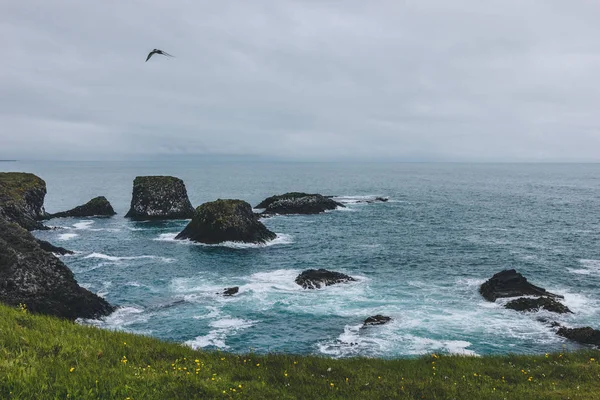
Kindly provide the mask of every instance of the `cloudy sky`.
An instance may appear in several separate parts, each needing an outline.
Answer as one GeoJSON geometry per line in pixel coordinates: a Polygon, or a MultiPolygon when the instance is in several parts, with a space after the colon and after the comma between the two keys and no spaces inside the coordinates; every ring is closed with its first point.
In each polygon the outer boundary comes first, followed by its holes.
{"type": "Polygon", "coordinates": [[[0,158],[37,159],[104,159],[183,154],[226,154],[304,160],[363,159],[367,160],[540,161],[600,161],[600,2],[593,0],[414,0],[339,0],[200,1],[196,0],[105,0],[96,2],[76,0],[0,0],[0,158]],[[145,64],[146,54],[155,47],[177,56],[171,60],[157,55],[145,64]]]}

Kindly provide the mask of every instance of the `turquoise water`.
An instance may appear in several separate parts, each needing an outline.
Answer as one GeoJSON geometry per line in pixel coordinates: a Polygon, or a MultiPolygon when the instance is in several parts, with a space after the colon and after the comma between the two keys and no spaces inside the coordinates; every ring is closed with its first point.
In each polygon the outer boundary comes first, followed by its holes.
{"type": "Polygon", "coordinates": [[[563,341],[537,319],[549,315],[544,312],[521,314],[482,300],[477,287],[492,274],[506,268],[516,268],[534,283],[565,296],[565,302],[575,314],[551,317],[568,326],[590,325],[599,329],[600,240],[600,165],[500,164],[372,164],[223,162],[184,162],[34,162],[0,163],[0,169],[34,172],[47,181],[46,210],[52,212],[69,209],[99,195],[106,195],[119,215],[109,219],[54,219],[48,224],[63,228],[35,234],[78,253],[62,258],[83,285],[121,308],[103,321],[86,321],[104,327],[141,333],[202,348],[219,348],[229,351],[312,353],[337,357],[355,355],[397,357],[435,351],[471,354],[544,352],[577,346],[563,341]],[[206,246],[172,240],[187,221],[131,222],[123,218],[128,208],[135,175],[173,175],[184,179],[193,205],[219,198],[240,198],[254,205],[266,197],[289,191],[304,191],[343,196],[349,208],[311,216],[282,216],[264,220],[265,224],[280,236],[268,246],[206,246]],[[304,290],[294,283],[295,276],[307,268],[326,268],[353,275],[359,282],[312,291],[304,290]],[[378,312],[394,318],[389,325],[359,330],[362,320],[378,312]],[[355,204],[354,200],[377,195],[391,197],[389,203],[355,204]],[[240,286],[240,294],[228,299],[215,293],[230,286],[240,286]]]}

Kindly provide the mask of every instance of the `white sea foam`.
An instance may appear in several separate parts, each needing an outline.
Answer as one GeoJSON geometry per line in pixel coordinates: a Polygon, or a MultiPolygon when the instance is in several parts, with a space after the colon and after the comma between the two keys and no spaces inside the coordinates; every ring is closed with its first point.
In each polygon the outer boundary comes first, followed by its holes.
{"type": "Polygon", "coordinates": [[[101,259],[114,262],[122,261],[127,260],[150,259],[159,259],[166,263],[170,263],[176,260],[172,258],[163,257],[152,255],[130,256],[119,257],[117,256],[112,256],[100,253],[93,253],[83,257],[86,259],[92,258],[101,259]]]}
{"type": "Polygon", "coordinates": [[[79,236],[77,233],[62,233],[64,234],[60,234],[57,239],[62,241],[66,241],[76,237],[79,236]]]}
{"type": "Polygon", "coordinates": [[[163,233],[153,240],[160,241],[176,242],[182,244],[203,246],[210,247],[225,247],[237,249],[256,248],[260,248],[294,243],[292,236],[284,233],[276,233],[277,237],[274,239],[265,243],[258,243],[228,242],[230,241],[217,244],[211,244],[199,243],[188,240],[174,240],[178,233],[163,233]]]}
{"type": "Polygon", "coordinates": [[[212,322],[208,325],[212,328],[207,335],[199,336],[192,340],[187,341],[184,343],[194,349],[212,346],[222,349],[226,349],[230,347],[225,342],[227,337],[252,326],[257,322],[254,321],[228,317],[221,319],[212,322]]]}
{"type": "Polygon", "coordinates": [[[78,223],[73,224],[73,228],[76,229],[84,230],[89,229],[94,222],[93,220],[85,220],[78,223]]]}
{"type": "Polygon", "coordinates": [[[389,197],[385,196],[375,195],[345,195],[333,197],[333,200],[343,204],[368,204],[368,202],[380,202],[376,199],[383,198],[389,200],[389,197]]]}
{"type": "Polygon", "coordinates": [[[86,319],[79,319],[78,322],[88,325],[93,325],[105,328],[114,329],[121,329],[133,323],[147,321],[147,316],[143,315],[144,310],[140,308],[131,306],[119,307],[111,314],[101,319],[94,320],[86,319]]]}
{"type": "Polygon", "coordinates": [[[566,268],[572,273],[583,275],[600,275],[600,260],[588,259],[580,259],[579,262],[583,268],[566,268]]]}

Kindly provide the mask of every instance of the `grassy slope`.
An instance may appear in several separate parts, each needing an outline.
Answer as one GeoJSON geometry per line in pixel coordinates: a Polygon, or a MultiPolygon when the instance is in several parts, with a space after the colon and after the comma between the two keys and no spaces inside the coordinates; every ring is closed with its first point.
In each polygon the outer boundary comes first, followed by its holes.
{"type": "Polygon", "coordinates": [[[0,173],[0,204],[6,202],[22,202],[24,193],[30,190],[45,186],[44,181],[35,175],[28,173],[6,172],[8,173],[0,173]]]}
{"type": "Polygon", "coordinates": [[[39,399],[93,398],[116,399],[196,399],[219,398],[287,399],[337,398],[342,399],[558,399],[600,399],[600,351],[533,356],[469,357],[428,355],[417,359],[383,360],[377,359],[354,359],[338,360],[309,356],[275,355],[235,355],[226,353],[194,351],[186,347],[141,336],[86,327],[49,317],[33,315],[0,305],[0,398],[39,399]]]}

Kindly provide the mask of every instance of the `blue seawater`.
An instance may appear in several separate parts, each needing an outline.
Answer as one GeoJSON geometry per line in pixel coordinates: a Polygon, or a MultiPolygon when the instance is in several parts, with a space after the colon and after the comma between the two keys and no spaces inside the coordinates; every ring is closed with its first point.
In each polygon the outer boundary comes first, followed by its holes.
{"type": "Polygon", "coordinates": [[[69,209],[101,194],[107,197],[119,214],[109,219],[54,219],[48,223],[61,229],[34,233],[39,237],[77,252],[62,259],[74,272],[79,283],[121,307],[102,321],[82,321],[106,328],[131,331],[200,348],[218,348],[233,352],[279,352],[344,356],[397,357],[432,352],[472,354],[540,353],[578,346],[559,337],[538,319],[546,317],[569,326],[600,326],[600,164],[463,164],[210,162],[201,160],[180,162],[28,162],[0,163],[2,170],[34,172],[47,182],[46,208],[50,213],[69,209]],[[343,196],[348,208],[311,216],[280,216],[263,220],[279,237],[267,246],[230,245],[210,246],[172,240],[188,221],[133,222],[124,218],[131,200],[132,182],[136,175],[171,175],[183,178],[194,206],[220,198],[240,198],[254,205],[266,197],[290,191],[304,191],[343,196]],[[514,267],[535,284],[565,296],[565,303],[575,313],[557,316],[545,312],[518,313],[484,300],[478,293],[479,285],[498,271],[514,267]],[[355,276],[359,282],[328,287],[321,290],[304,290],[293,282],[302,269],[325,268],[355,276]],[[364,318],[376,314],[392,316],[392,323],[360,330],[364,318]],[[361,204],[355,201],[376,196],[390,196],[388,203],[361,204]],[[229,286],[240,286],[240,294],[229,298],[215,294],[229,286]]]}

